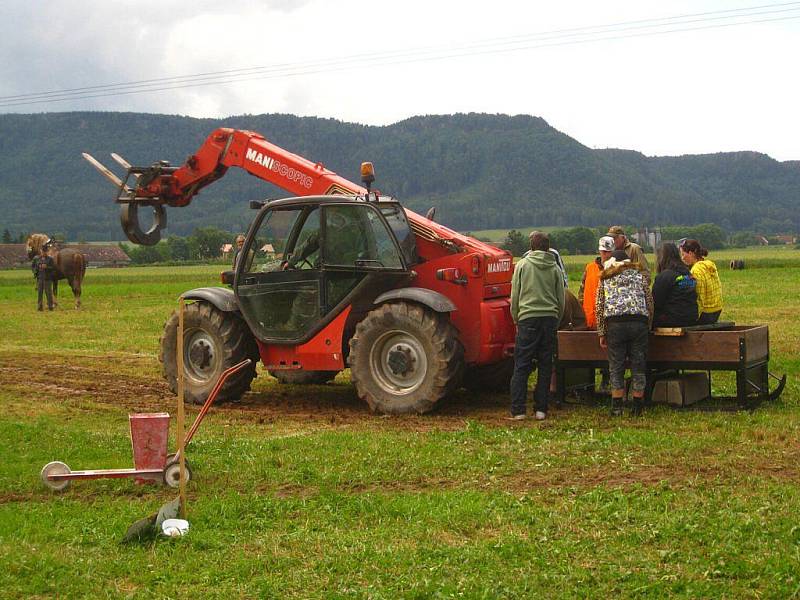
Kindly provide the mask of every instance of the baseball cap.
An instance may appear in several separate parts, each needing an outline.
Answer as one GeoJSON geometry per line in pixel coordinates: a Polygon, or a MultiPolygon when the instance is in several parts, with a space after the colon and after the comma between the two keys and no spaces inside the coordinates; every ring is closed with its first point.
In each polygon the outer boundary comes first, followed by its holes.
{"type": "Polygon", "coordinates": [[[604,236],[599,239],[599,243],[598,250],[601,251],[615,251],[615,243],[613,238],[609,236],[604,236]]]}
{"type": "Polygon", "coordinates": [[[608,231],[606,235],[612,236],[621,235],[625,235],[624,229],[620,226],[611,226],[608,231]]]}

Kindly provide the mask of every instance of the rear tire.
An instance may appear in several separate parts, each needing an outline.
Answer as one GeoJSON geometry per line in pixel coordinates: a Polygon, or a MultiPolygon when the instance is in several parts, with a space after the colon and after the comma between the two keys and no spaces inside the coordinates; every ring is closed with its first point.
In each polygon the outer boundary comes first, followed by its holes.
{"type": "Polygon", "coordinates": [[[315,371],[293,370],[270,370],[269,374],[277,379],[280,384],[303,385],[318,385],[325,384],[331,381],[335,378],[339,371],[315,371]]]}
{"type": "MultiPolygon", "coordinates": [[[[254,338],[244,321],[235,313],[221,311],[209,303],[201,301],[186,305],[184,316],[184,400],[200,405],[205,401],[222,373],[227,369],[248,358],[253,359],[251,364],[229,377],[216,398],[221,401],[236,401],[249,389],[251,382],[256,375],[256,365],[259,355],[254,338]]],[[[177,332],[179,316],[176,310],[166,322],[161,340],[159,360],[163,363],[163,374],[173,392],[177,394],[177,332]]]]}
{"type": "Polygon", "coordinates": [[[383,305],[373,310],[357,325],[355,334],[350,341],[349,364],[351,368],[351,378],[361,399],[365,400],[373,411],[390,414],[421,413],[429,412],[439,400],[458,387],[462,378],[464,349],[458,338],[458,332],[446,316],[416,304],[398,302],[383,305]]]}

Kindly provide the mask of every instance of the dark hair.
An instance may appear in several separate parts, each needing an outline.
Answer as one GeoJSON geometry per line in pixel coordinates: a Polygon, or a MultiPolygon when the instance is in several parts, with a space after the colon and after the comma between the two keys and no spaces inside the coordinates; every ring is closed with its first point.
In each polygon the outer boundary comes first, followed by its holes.
{"type": "Polygon", "coordinates": [[[548,251],[550,247],[550,242],[548,234],[543,232],[537,231],[532,231],[529,236],[531,250],[534,251],[539,250],[544,251],[548,251]]]}
{"type": "Polygon", "coordinates": [[[656,272],[658,273],[668,270],[676,270],[686,268],[681,258],[677,245],[670,242],[665,242],[658,251],[656,272]]]}
{"type": "Polygon", "coordinates": [[[611,255],[615,260],[620,261],[629,260],[629,258],[627,254],[626,254],[624,250],[615,250],[611,255]]]}
{"type": "Polygon", "coordinates": [[[698,259],[708,256],[708,250],[701,245],[698,240],[694,239],[686,239],[681,242],[679,247],[685,252],[689,253],[690,252],[694,254],[698,259]]]}

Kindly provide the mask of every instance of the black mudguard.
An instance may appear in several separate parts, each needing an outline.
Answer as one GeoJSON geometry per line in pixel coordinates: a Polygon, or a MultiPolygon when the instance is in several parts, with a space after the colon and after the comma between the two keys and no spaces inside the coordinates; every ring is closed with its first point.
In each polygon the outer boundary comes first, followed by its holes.
{"type": "Polygon", "coordinates": [[[205,287],[203,288],[197,288],[183,293],[182,296],[185,300],[202,300],[210,303],[222,312],[239,312],[238,302],[232,290],[221,287],[205,287]]]}
{"type": "Polygon", "coordinates": [[[419,303],[424,305],[439,313],[448,313],[457,310],[456,306],[449,298],[438,292],[426,288],[410,287],[406,287],[391,290],[380,295],[373,301],[376,306],[392,300],[407,300],[419,303]]]}

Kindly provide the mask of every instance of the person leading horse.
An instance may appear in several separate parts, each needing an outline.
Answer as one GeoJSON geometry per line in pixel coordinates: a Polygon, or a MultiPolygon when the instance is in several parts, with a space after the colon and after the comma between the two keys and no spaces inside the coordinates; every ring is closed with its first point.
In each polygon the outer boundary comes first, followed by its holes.
{"type": "Polygon", "coordinates": [[[55,305],[57,306],[58,280],[66,278],[75,298],[75,307],[80,309],[81,301],[81,289],[86,267],[86,257],[78,251],[69,248],[61,250],[55,247],[53,242],[46,234],[34,233],[29,236],[26,243],[28,258],[32,260],[41,253],[41,249],[46,246],[50,247],[49,254],[53,259],[55,266],[53,282],[53,293],[55,305]]]}

